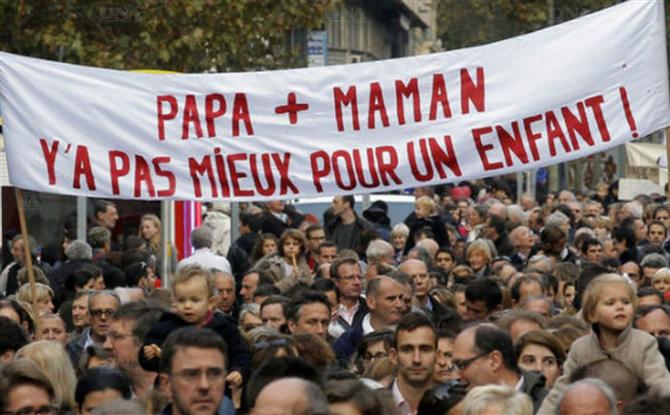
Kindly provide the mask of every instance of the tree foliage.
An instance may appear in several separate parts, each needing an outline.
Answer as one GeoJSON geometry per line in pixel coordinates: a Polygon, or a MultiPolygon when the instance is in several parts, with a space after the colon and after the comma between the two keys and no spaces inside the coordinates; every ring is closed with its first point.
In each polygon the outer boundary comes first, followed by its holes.
{"type": "Polygon", "coordinates": [[[70,0],[0,0],[0,49],[19,54],[79,64],[121,69],[152,68],[184,72],[223,71],[237,71],[299,66],[302,62],[300,43],[295,41],[295,34],[305,29],[318,28],[323,24],[324,16],[334,5],[335,0],[147,0],[126,3],[102,1],[70,0]]]}
{"type": "Polygon", "coordinates": [[[437,2],[438,12],[438,36],[442,41],[444,48],[448,50],[479,45],[521,35],[594,12],[620,2],[615,0],[470,0],[466,2],[462,0],[441,0],[437,2]]]}

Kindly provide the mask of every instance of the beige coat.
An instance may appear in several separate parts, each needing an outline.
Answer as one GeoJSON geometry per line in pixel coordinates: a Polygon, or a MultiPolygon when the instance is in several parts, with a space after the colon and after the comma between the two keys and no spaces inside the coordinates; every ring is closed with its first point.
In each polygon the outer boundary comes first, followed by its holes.
{"type": "Polygon", "coordinates": [[[537,415],[554,415],[556,403],[567,387],[570,376],[578,368],[603,359],[614,359],[621,362],[626,366],[649,388],[650,392],[665,395],[670,394],[670,374],[666,367],[664,358],[658,350],[658,344],[656,339],[647,333],[628,326],[620,335],[616,347],[608,350],[603,349],[597,336],[593,331],[589,334],[578,339],[573,343],[563,368],[563,374],[556,382],[549,394],[544,400],[537,415]]]}

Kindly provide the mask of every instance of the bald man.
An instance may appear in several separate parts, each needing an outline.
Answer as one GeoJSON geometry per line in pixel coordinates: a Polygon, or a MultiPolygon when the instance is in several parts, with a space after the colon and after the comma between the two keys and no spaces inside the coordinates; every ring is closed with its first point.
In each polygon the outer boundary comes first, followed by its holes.
{"type": "Polygon", "coordinates": [[[296,377],[289,377],[276,380],[270,383],[263,388],[259,394],[250,415],[306,415],[316,413],[328,413],[329,409],[328,402],[323,392],[316,384],[296,377]]]}
{"type": "MultiPolygon", "coordinates": [[[[558,401],[558,414],[563,415],[617,415],[617,407],[615,395],[610,387],[600,379],[588,378],[570,385],[564,394],[558,401]]],[[[552,414],[554,412],[547,412],[552,414]]]]}

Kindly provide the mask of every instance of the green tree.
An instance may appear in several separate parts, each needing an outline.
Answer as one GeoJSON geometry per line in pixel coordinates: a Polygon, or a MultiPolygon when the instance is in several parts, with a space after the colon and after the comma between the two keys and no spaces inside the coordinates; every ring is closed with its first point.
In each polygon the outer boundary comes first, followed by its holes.
{"type": "Polygon", "coordinates": [[[443,47],[448,50],[474,46],[488,43],[520,35],[541,29],[550,25],[577,18],[583,15],[594,12],[620,2],[616,0],[470,0],[466,2],[462,0],[441,0],[437,2],[438,22],[438,36],[442,41],[443,47]]]}
{"type": "Polygon", "coordinates": [[[79,64],[121,69],[151,68],[185,72],[222,71],[238,71],[301,66],[303,59],[299,34],[305,30],[321,27],[326,13],[333,7],[335,0],[147,0],[127,3],[106,1],[0,0],[0,49],[19,54],[79,64]]]}

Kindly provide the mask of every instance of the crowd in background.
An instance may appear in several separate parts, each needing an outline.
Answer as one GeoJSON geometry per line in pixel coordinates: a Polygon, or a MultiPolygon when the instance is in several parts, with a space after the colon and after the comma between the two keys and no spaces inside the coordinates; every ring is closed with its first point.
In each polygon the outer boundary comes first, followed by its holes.
{"type": "Polygon", "coordinates": [[[600,185],[595,193],[584,195],[565,190],[538,198],[524,193],[515,204],[508,183],[500,179],[414,189],[414,210],[400,223],[391,223],[388,203],[378,200],[358,215],[353,195],[336,196],[321,218],[281,201],[241,204],[238,239],[220,244],[224,211],[209,209],[212,217],[190,233],[194,253],[180,260],[174,245],[162,252],[160,219],[154,214],[143,215],[137,232],[118,241],[113,234],[119,214],[113,202],[97,200],[86,241],[64,238],[61,257],[42,262],[38,241],[29,241],[35,284],[30,284],[21,234],[4,242],[10,256],[0,275],[0,412],[8,414],[253,414],[257,415],[488,414],[670,414],[670,265],[670,207],[660,195],[641,195],[630,201],[618,201],[616,185],[600,185]],[[159,275],[162,262],[167,262],[168,275],[159,275]]]}

